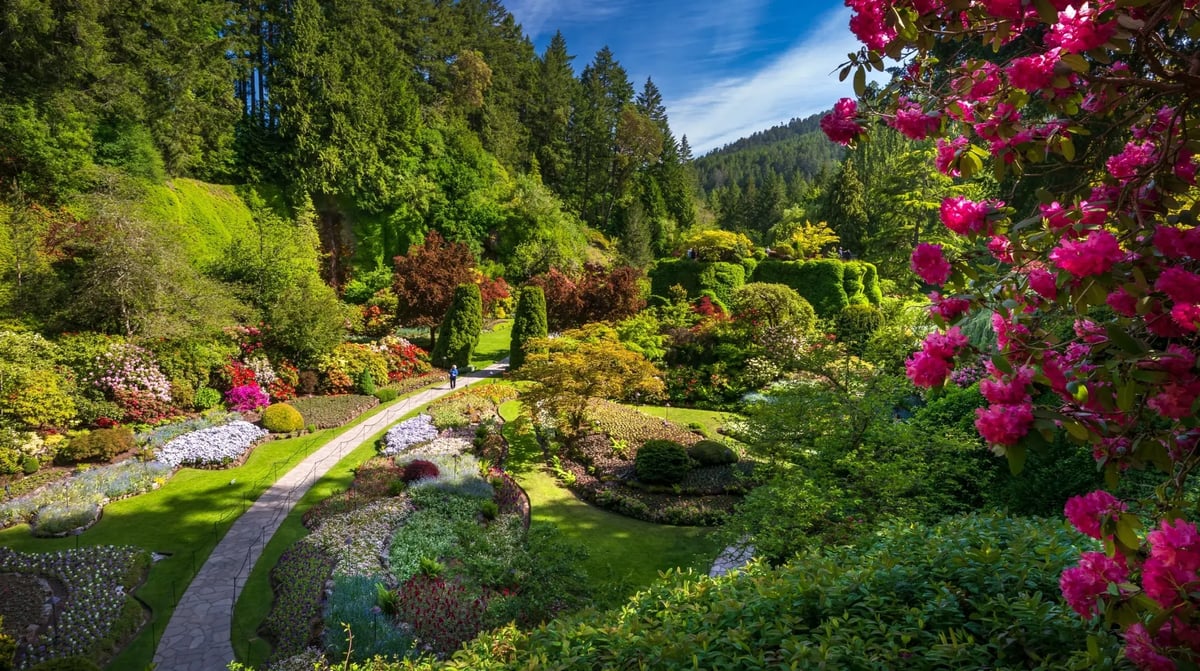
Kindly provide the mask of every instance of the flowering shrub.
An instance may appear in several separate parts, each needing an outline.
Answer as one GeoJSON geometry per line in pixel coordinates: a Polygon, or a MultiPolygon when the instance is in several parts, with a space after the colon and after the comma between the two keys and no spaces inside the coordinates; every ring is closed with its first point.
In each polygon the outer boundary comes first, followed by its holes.
{"type": "Polygon", "coordinates": [[[374,380],[388,379],[388,360],[377,346],[354,343],[341,343],[330,353],[322,357],[318,364],[318,370],[322,375],[326,391],[331,394],[346,394],[355,391],[357,381],[365,371],[369,370],[374,380]]]}
{"type": "Polygon", "coordinates": [[[115,343],[96,358],[88,372],[87,382],[118,404],[125,414],[123,419],[139,422],[152,421],[171,413],[171,389],[169,380],[158,367],[149,351],[129,343],[115,343]]]}
{"type": "Polygon", "coordinates": [[[435,478],[439,475],[439,470],[437,466],[431,462],[423,459],[416,459],[405,465],[401,477],[404,482],[408,483],[425,478],[435,478]]]}
{"type": "Polygon", "coordinates": [[[392,456],[403,453],[416,444],[432,440],[437,437],[438,432],[429,415],[421,414],[399,423],[386,433],[383,442],[382,454],[392,456]]]}
{"type": "Polygon", "coordinates": [[[54,658],[78,655],[93,659],[102,659],[142,624],[142,608],[128,595],[149,568],[149,555],[144,549],[126,546],[96,546],[47,553],[25,554],[0,546],[0,572],[12,572],[48,576],[61,582],[67,591],[67,596],[57,607],[57,627],[41,633],[34,644],[25,646],[25,663],[30,665],[54,658]]]}
{"type": "Polygon", "coordinates": [[[188,433],[218,426],[242,419],[239,414],[220,411],[210,411],[198,417],[170,423],[148,429],[138,433],[134,436],[135,443],[140,447],[152,450],[156,450],[175,438],[188,433]]]}
{"type": "Polygon", "coordinates": [[[240,459],[250,448],[256,442],[270,433],[265,430],[246,421],[237,420],[224,425],[195,431],[170,440],[158,450],[157,461],[173,468],[181,466],[196,466],[227,465],[240,459]]]}
{"type": "MultiPolygon", "coordinates": [[[[951,198],[941,206],[942,222],[963,239],[964,253],[948,260],[941,249],[919,248],[912,258],[914,270],[949,295],[991,312],[998,350],[986,353],[988,376],[979,386],[990,406],[978,410],[976,428],[1019,472],[1029,448],[1044,449],[1060,428],[1091,449],[1112,488],[1125,468],[1155,465],[1164,482],[1141,507],[1154,530],[1142,537],[1140,517],[1101,495],[1072,503],[1066,511],[1081,531],[1104,538],[1105,553],[1083,553],[1079,566],[1063,574],[1062,591],[1082,617],[1104,616],[1125,629],[1126,657],[1143,669],[1169,669],[1200,662],[1200,596],[1188,586],[1200,582],[1200,562],[1190,556],[1194,524],[1184,518],[1190,475],[1200,461],[1197,403],[1196,334],[1200,324],[1200,235],[1191,206],[1196,194],[1196,106],[1200,99],[1192,39],[1200,25],[1200,6],[1193,0],[1152,3],[1024,3],[978,0],[951,7],[938,2],[852,0],[851,30],[867,45],[844,69],[864,90],[866,69],[885,69],[884,55],[908,64],[873,103],[886,123],[914,137],[938,137],[937,169],[967,179],[982,170],[986,159],[999,180],[1037,172],[1038,203],[1025,206],[951,198]],[[1005,55],[993,61],[940,50],[951,42],[989,46],[1005,55]],[[1073,337],[1058,329],[1065,317],[1075,319],[1073,337]],[[1089,135],[1094,139],[1077,151],[1076,140],[1089,135]]],[[[909,376],[923,386],[939,386],[956,363],[955,353],[934,345],[910,359],[909,376]]],[[[823,124],[839,142],[852,142],[866,130],[866,111],[847,100],[823,124]]],[[[957,308],[937,317],[957,324],[964,320],[957,308]]]]}
{"type": "Polygon", "coordinates": [[[227,407],[237,412],[251,412],[267,406],[270,402],[268,395],[255,382],[231,388],[226,394],[225,399],[227,407]]]}
{"type": "Polygon", "coordinates": [[[254,369],[235,359],[230,359],[221,370],[221,377],[224,382],[227,389],[258,383],[254,369]]]}
{"type": "Polygon", "coordinates": [[[483,622],[487,607],[486,599],[457,582],[439,577],[418,575],[411,578],[397,590],[398,616],[402,622],[411,623],[418,639],[431,650],[441,653],[448,653],[458,649],[465,642],[475,637],[483,628],[483,622]]]}
{"type": "Polygon", "coordinates": [[[285,360],[278,363],[275,368],[276,377],[268,384],[268,391],[271,398],[276,401],[287,401],[296,397],[296,388],[299,383],[299,370],[289,362],[285,360]]]}
{"type": "Polygon", "coordinates": [[[450,437],[452,438],[436,438],[411,449],[396,457],[397,463],[406,463],[415,460],[430,460],[452,458],[469,453],[472,447],[471,443],[463,439],[450,437]]]}

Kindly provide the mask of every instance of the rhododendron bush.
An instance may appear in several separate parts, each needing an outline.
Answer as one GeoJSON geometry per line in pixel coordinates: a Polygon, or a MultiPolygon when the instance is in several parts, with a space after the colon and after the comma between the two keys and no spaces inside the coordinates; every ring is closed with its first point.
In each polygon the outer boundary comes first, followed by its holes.
{"type": "Polygon", "coordinates": [[[1037,188],[1033,206],[951,197],[940,206],[941,221],[963,240],[960,255],[930,244],[919,244],[911,257],[913,271],[934,287],[932,313],[948,330],[934,334],[906,366],[914,384],[937,388],[970,353],[956,325],[976,311],[989,311],[999,347],[982,355],[988,374],[979,387],[990,406],[979,410],[975,426],[1018,472],[1028,449],[1044,449],[1059,430],[1090,446],[1112,489],[1127,468],[1154,468],[1163,474],[1153,499],[1134,507],[1103,491],[1070,500],[1065,513],[1080,531],[1103,542],[1103,552],[1083,552],[1078,565],[1062,573],[1061,588],[1069,604],[1085,619],[1100,615],[1125,629],[1126,656],[1143,669],[1191,668],[1200,658],[1200,532],[1184,498],[1189,476],[1200,464],[1200,382],[1196,364],[1200,324],[1200,191],[1196,184],[1200,90],[1200,1],[948,0],[845,0],[854,12],[849,27],[866,46],[841,70],[865,100],[841,100],[821,125],[831,138],[847,145],[865,139],[875,118],[915,139],[937,138],[937,170],[966,180],[988,169],[1016,198],[1037,188]],[[899,74],[877,95],[866,96],[866,73],[888,68],[885,58],[900,62],[899,74]],[[1071,334],[1052,327],[1068,315],[1075,322],[1071,334]]]}

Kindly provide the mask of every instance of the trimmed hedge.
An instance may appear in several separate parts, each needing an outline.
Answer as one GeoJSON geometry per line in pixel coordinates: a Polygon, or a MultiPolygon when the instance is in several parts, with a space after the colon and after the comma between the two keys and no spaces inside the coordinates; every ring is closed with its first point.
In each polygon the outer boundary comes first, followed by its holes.
{"type": "Polygon", "coordinates": [[[523,347],[527,341],[537,338],[545,338],[548,334],[548,325],[545,295],[543,289],[537,286],[526,286],[521,288],[519,295],[511,333],[509,364],[509,370],[515,370],[523,364],[526,354],[523,347]]]}
{"type": "Polygon", "coordinates": [[[675,441],[656,439],[645,442],[639,449],[635,459],[635,468],[638,478],[644,482],[654,484],[676,484],[684,479],[691,467],[691,462],[685,447],[675,441]]]}
{"type": "Polygon", "coordinates": [[[864,269],[863,281],[864,291],[869,302],[877,306],[881,304],[883,296],[879,281],[877,269],[874,265],[870,263],[862,262],[864,269]]]}
{"type": "Polygon", "coordinates": [[[738,463],[739,459],[735,451],[723,443],[711,440],[703,440],[688,448],[688,455],[702,466],[718,466],[738,463]]]}
{"type": "Polygon", "coordinates": [[[728,303],[734,290],[746,283],[748,274],[746,265],[727,262],[703,262],[686,259],[666,259],[658,261],[649,274],[652,294],[664,297],[669,295],[670,288],[675,285],[682,286],[692,298],[698,296],[705,290],[713,292],[723,303],[728,303]]]}
{"type": "Polygon", "coordinates": [[[810,261],[785,261],[765,260],[758,265],[752,279],[755,282],[784,284],[791,287],[810,303],[821,318],[835,318],[850,302],[845,290],[844,279],[844,262],[836,259],[819,259],[810,261]]]}
{"type": "Polygon", "coordinates": [[[868,302],[864,289],[865,262],[857,261],[850,261],[843,264],[843,288],[851,304],[860,304],[868,302]]]}

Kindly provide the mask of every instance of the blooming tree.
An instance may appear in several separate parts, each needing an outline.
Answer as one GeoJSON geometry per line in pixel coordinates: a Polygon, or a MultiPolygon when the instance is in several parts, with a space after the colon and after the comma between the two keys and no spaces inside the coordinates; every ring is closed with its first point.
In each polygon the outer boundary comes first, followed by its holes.
{"type": "Polygon", "coordinates": [[[1015,189],[1037,186],[1037,205],[1019,208],[998,200],[946,199],[939,212],[946,227],[963,238],[963,252],[950,259],[939,245],[920,244],[911,257],[913,271],[939,290],[931,295],[933,315],[949,329],[932,335],[906,366],[913,383],[931,388],[943,383],[968,345],[955,325],[973,311],[988,310],[998,339],[997,351],[984,353],[988,374],[980,388],[990,405],[978,411],[976,427],[1017,472],[1028,449],[1044,449],[1059,430],[1090,446],[1111,488],[1126,468],[1157,468],[1163,481],[1143,507],[1156,528],[1145,535],[1126,503],[1103,491],[1070,500],[1065,513],[1081,532],[1103,541],[1104,552],[1087,552],[1060,579],[1065,599],[1085,619],[1101,615],[1124,628],[1127,656],[1142,669],[1171,669],[1200,662],[1200,536],[1184,499],[1190,476],[1200,464],[1200,381],[1196,365],[1200,319],[1200,192],[1196,185],[1200,83],[1200,1],[1078,0],[845,0],[853,11],[850,28],[865,46],[842,68],[842,78],[852,76],[862,102],[843,98],[821,124],[830,138],[848,145],[863,140],[874,117],[913,139],[937,138],[936,168],[947,175],[969,179],[990,167],[998,182],[1015,189]],[[879,94],[866,95],[866,73],[885,70],[886,59],[900,62],[898,73],[879,94]],[[1066,316],[1075,319],[1071,337],[1052,327],[1066,316]]]}

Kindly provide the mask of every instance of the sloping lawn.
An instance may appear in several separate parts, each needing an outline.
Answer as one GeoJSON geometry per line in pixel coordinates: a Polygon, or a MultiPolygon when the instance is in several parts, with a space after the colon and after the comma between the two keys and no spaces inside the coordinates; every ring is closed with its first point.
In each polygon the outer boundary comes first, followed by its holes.
{"type": "Polygon", "coordinates": [[[737,414],[727,412],[660,406],[638,405],[634,407],[640,412],[655,417],[665,419],[685,427],[690,427],[694,424],[699,425],[709,438],[719,438],[718,429],[725,424],[734,419],[738,418],[737,414]]]}
{"type": "Polygon", "coordinates": [[[508,356],[511,342],[512,319],[499,321],[490,331],[483,331],[472,358],[472,365],[477,369],[483,368],[508,356]]]}
{"type": "MultiPolygon", "coordinates": [[[[626,517],[597,508],[582,501],[560,484],[542,465],[540,448],[532,436],[518,436],[515,431],[505,430],[510,443],[508,470],[531,497],[533,524],[554,524],[568,537],[587,547],[589,555],[585,568],[591,581],[594,594],[602,607],[616,606],[633,593],[657,580],[660,572],[680,567],[705,574],[721,549],[710,528],[658,525],[626,517]]],[[[501,415],[507,421],[514,419],[520,410],[519,402],[511,401],[501,406],[501,415]]]]}

